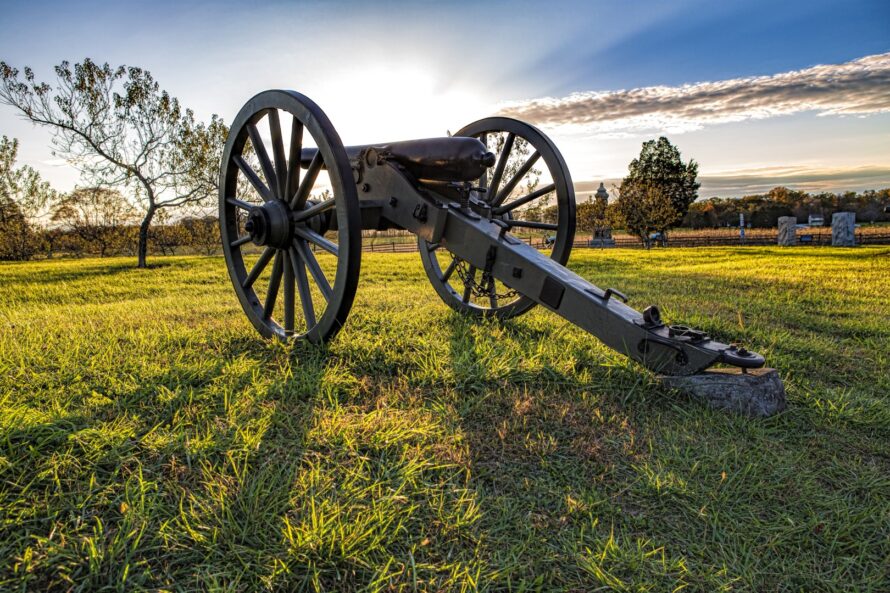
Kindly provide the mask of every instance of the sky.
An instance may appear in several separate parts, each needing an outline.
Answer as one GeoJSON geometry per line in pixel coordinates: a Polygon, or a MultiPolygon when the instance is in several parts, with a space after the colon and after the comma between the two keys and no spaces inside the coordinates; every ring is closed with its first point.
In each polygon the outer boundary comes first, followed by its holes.
{"type": "MultiPolygon", "coordinates": [[[[563,154],[582,198],[603,180],[608,188],[619,181],[644,141],[664,134],[700,167],[701,195],[737,196],[762,192],[779,184],[818,192],[890,188],[890,1],[728,1],[701,0],[579,1],[300,1],[10,2],[0,0],[0,59],[15,67],[32,66],[40,79],[52,83],[55,63],[84,59],[143,67],[202,119],[217,113],[229,122],[249,97],[268,88],[293,88],[313,98],[331,119],[346,144],[355,144],[445,135],[482,116],[505,114],[532,122],[553,138],[563,154]]],[[[78,184],[78,173],[51,153],[49,132],[23,121],[10,107],[0,105],[0,133],[20,140],[19,162],[34,166],[61,191],[78,184]]]]}

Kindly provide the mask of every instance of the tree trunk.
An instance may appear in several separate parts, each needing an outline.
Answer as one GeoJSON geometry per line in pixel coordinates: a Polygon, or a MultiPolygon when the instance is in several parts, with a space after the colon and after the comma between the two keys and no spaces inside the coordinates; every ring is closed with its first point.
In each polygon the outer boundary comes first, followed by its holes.
{"type": "Polygon", "coordinates": [[[148,238],[149,228],[156,211],[156,207],[149,207],[140,225],[137,252],[137,268],[146,268],[148,238]]]}

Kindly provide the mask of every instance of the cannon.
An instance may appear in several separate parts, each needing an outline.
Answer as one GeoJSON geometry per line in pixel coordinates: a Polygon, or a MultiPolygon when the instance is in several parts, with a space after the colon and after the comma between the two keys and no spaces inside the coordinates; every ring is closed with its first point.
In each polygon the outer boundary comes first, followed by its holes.
{"type": "Polygon", "coordinates": [[[696,375],[719,363],[744,371],[764,367],[764,357],[737,345],[723,343],[694,328],[664,322],[655,304],[640,312],[626,305],[627,297],[615,288],[601,288],[566,268],[575,233],[575,197],[569,170],[554,143],[536,127],[511,118],[491,117],[471,123],[450,137],[344,146],[327,116],[312,100],[294,91],[269,90],[250,98],[234,119],[223,152],[220,177],[219,212],[222,244],[231,280],[243,310],[260,335],[283,340],[304,339],[317,344],[332,339],[346,321],[358,287],[363,230],[404,230],[416,236],[424,271],[438,296],[453,309],[467,315],[510,319],[540,305],[592,334],[604,343],[659,374],[674,377],[696,375]],[[541,231],[549,238],[546,254],[516,235],[541,231]],[[549,220],[533,215],[548,206],[549,220]]]}

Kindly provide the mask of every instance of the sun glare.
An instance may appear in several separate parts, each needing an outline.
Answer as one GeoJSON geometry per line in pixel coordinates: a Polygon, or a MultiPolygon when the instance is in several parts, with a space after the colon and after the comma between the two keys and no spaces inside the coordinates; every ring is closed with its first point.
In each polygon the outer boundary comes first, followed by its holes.
{"type": "Polygon", "coordinates": [[[425,68],[415,65],[398,67],[388,66],[355,67],[341,76],[332,77],[318,89],[318,101],[331,119],[346,144],[393,141],[430,136],[443,136],[474,120],[492,113],[494,103],[477,91],[463,84],[446,80],[435,72],[435,64],[425,68]]]}

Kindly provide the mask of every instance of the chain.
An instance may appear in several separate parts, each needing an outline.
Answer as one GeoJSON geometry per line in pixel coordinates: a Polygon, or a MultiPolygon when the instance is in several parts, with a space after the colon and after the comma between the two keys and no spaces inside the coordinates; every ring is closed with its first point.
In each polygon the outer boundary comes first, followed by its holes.
{"type": "MultiPolygon", "coordinates": [[[[475,273],[471,274],[469,268],[469,264],[463,260],[455,257],[457,264],[455,269],[464,286],[469,286],[471,294],[479,299],[488,298],[491,296],[489,285],[495,281],[489,272],[482,270],[481,280],[477,282],[475,273]]],[[[510,289],[503,293],[495,293],[496,298],[500,301],[513,298],[518,296],[518,291],[510,289]]]]}

